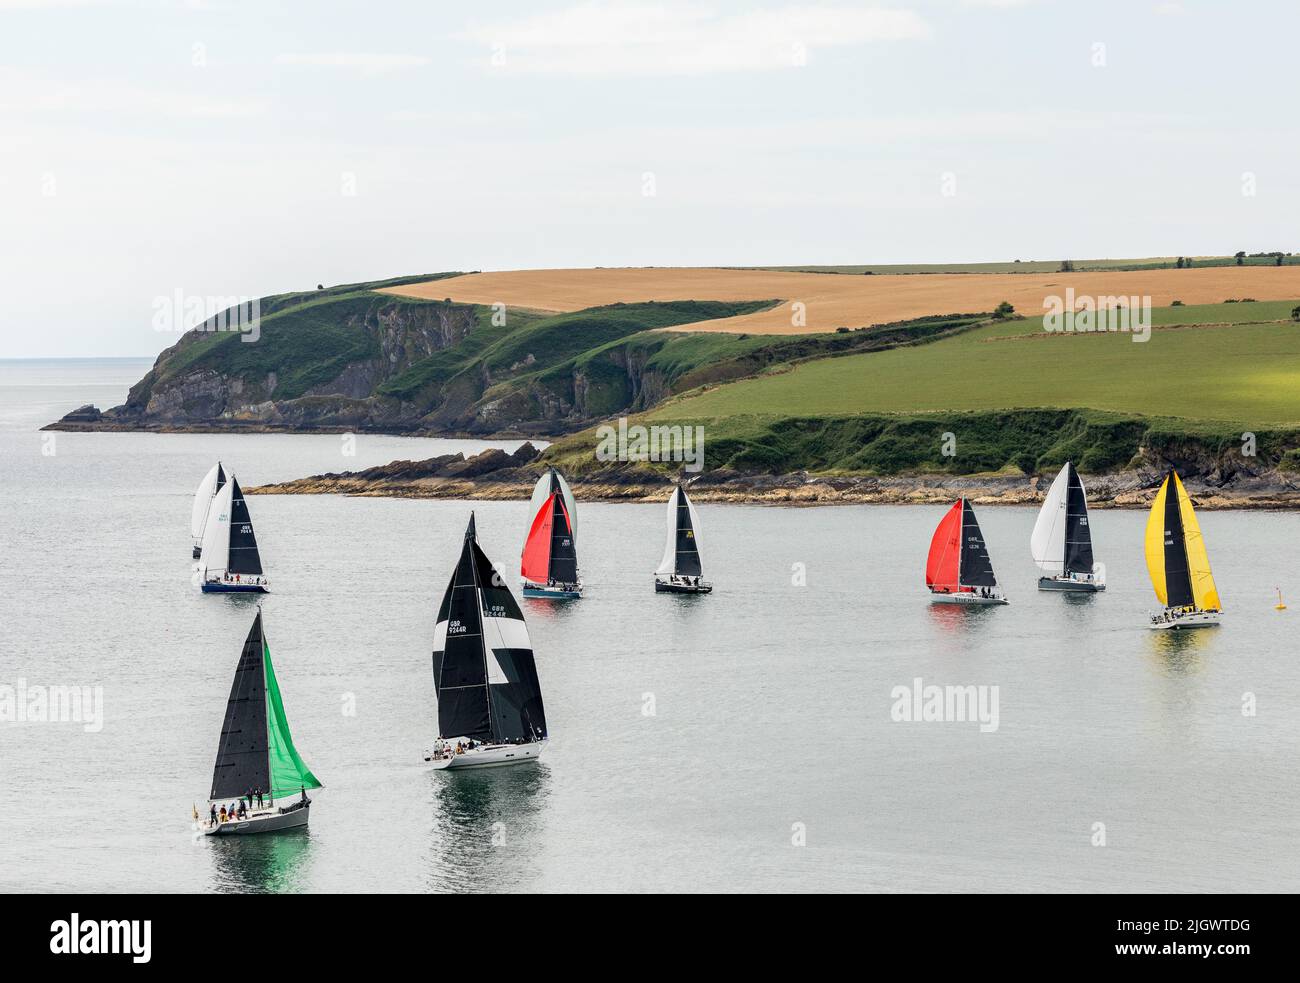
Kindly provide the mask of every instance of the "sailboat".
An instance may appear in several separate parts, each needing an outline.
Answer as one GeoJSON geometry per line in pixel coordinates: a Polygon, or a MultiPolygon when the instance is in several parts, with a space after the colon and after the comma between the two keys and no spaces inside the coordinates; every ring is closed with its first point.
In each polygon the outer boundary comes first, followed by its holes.
{"type": "Polygon", "coordinates": [[[515,598],[477,543],[474,517],[471,513],[458,563],[443,598],[435,626],[433,668],[438,707],[438,739],[425,758],[434,768],[451,770],[507,766],[536,760],[548,742],[545,715],[532,646],[522,613],[515,598]]]}
{"type": "Polygon", "coordinates": [[[576,505],[573,494],[566,480],[551,466],[535,485],[530,504],[530,524],[521,556],[521,570],[524,598],[575,599],[581,597],[582,583],[578,570],[576,554],[576,505]]]}
{"type": "Polygon", "coordinates": [[[956,501],[939,523],[932,538],[926,566],[926,583],[931,593],[931,602],[974,606],[1009,604],[998,586],[987,549],[971,503],[962,497],[956,501]]]}
{"type": "Polygon", "coordinates": [[[1152,617],[1149,626],[1153,631],[1215,626],[1220,623],[1220,602],[1203,539],[1190,499],[1177,473],[1171,470],[1164,480],[1154,500],[1147,524],[1145,539],[1146,561],[1156,595],[1165,606],[1164,611],[1152,617]]]}
{"type": "Polygon", "coordinates": [[[1094,592],[1105,590],[1104,579],[1095,572],[1086,496],[1081,479],[1071,462],[1066,462],[1048,490],[1031,536],[1031,550],[1033,558],[1045,575],[1038,580],[1039,591],[1094,592]]]}
{"type": "Polygon", "coordinates": [[[655,592],[686,594],[706,594],[712,591],[712,584],[703,579],[699,544],[699,518],[686,493],[685,487],[679,483],[669,499],[667,509],[667,536],[663,556],[655,574],[655,592]]]}
{"type": "Polygon", "coordinates": [[[214,498],[226,483],[226,475],[219,460],[207,473],[200,483],[196,492],[192,510],[192,536],[193,540],[192,559],[197,560],[201,558],[202,542],[211,506],[214,498]]]}
{"type": "Polygon", "coordinates": [[[294,746],[264,631],[260,606],[243,647],[228,700],[214,768],[210,797],[210,818],[199,826],[204,835],[229,835],[279,831],[308,826],[311,801],[306,791],[323,787],[308,768],[294,746]],[[227,808],[237,802],[234,816],[225,815],[227,808]],[[276,799],[287,804],[275,806],[276,799]],[[241,804],[245,815],[238,815],[241,804]]]}
{"type": "Polygon", "coordinates": [[[199,567],[201,590],[206,593],[267,593],[270,584],[263,571],[253,527],[244,496],[233,473],[222,489],[215,495],[210,508],[204,533],[199,567]]]}

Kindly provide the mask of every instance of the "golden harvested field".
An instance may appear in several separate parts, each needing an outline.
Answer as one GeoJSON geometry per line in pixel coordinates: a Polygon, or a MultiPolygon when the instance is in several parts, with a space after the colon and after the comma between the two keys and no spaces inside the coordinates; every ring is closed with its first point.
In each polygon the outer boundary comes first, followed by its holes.
{"type": "Polygon", "coordinates": [[[480,273],[383,289],[395,295],[483,304],[502,302],[511,307],[564,312],[620,302],[691,300],[781,300],[773,309],[739,317],[685,325],[666,330],[741,332],[753,334],[802,334],[875,325],[927,315],[991,311],[1001,300],[1011,301],[1019,314],[1042,315],[1044,298],[1073,288],[1077,296],[1151,296],[1153,307],[1168,306],[1175,298],[1189,305],[1219,303],[1227,299],[1285,300],[1300,297],[1300,266],[1247,266],[1117,272],[1106,271],[1040,274],[959,274],[863,275],[802,273],[708,268],[640,268],[533,270],[480,273]],[[805,324],[793,323],[794,303],[806,305],[805,324]]]}

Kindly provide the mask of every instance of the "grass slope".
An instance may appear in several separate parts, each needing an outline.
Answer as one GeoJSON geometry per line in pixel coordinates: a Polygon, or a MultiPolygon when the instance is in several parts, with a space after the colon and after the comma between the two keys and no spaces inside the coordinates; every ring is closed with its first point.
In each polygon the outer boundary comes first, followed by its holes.
{"type": "Polygon", "coordinates": [[[1288,320],[1294,302],[1264,302],[1164,308],[1152,313],[1156,329],[1147,343],[1136,343],[1125,334],[1070,335],[1045,333],[1040,318],[983,327],[928,345],[807,363],[780,374],[737,382],[665,404],[652,414],[654,420],[720,420],[749,416],[796,418],[1002,410],[1017,408],[1093,409],[1122,414],[1223,422],[1250,428],[1300,424],[1300,325],[1288,320]]]}

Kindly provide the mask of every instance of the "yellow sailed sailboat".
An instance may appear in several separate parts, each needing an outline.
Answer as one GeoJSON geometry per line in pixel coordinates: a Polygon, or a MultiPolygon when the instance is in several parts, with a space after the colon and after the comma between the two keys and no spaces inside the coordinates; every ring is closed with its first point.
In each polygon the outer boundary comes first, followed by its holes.
{"type": "Polygon", "coordinates": [[[1170,470],[1153,502],[1146,529],[1145,542],[1146,561],[1156,595],[1165,606],[1164,612],[1152,617],[1149,627],[1154,630],[1171,630],[1219,625],[1220,602],[1201,532],[1189,497],[1177,473],[1170,470]]]}

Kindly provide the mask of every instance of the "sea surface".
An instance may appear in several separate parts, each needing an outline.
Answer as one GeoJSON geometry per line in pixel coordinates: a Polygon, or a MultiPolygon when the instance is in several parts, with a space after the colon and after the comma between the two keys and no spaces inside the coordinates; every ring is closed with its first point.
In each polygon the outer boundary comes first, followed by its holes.
{"type": "Polygon", "coordinates": [[[430,659],[435,615],[472,509],[487,555],[512,570],[526,527],[525,503],[253,496],[249,504],[274,592],[262,600],[269,641],[297,747],[321,781],[309,832],[211,842],[193,834],[191,808],[203,809],[230,682],[257,600],[201,594],[191,581],[189,519],[194,485],[218,457],[247,485],[486,446],[491,442],[359,437],[350,457],[340,436],[38,433],[39,427],[84,402],[113,406],[149,366],[147,360],[0,363],[0,687],[77,686],[102,694],[102,728],[72,721],[0,722],[0,889],[32,891],[1204,891],[1300,890],[1300,635],[1300,514],[1216,512],[1200,516],[1227,612],[1223,628],[1175,636],[1144,629],[1154,602],[1142,559],[1143,513],[1095,511],[1092,531],[1111,589],[1087,599],[1038,593],[1027,546],[1034,510],[985,507],[978,514],[1011,606],[972,613],[928,605],[921,572],[939,507],[862,506],[799,508],[700,505],[702,556],[716,593],[697,598],[654,595],[651,574],[663,547],[661,506],[579,503],[577,543],[588,594],[576,603],[525,602],[553,740],[539,765],[477,773],[432,773],[420,758],[437,726],[430,659]],[[975,685],[997,694],[998,723],[893,720],[898,692],[920,685],[975,685]],[[1278,586],[1294,609],[1274,611],[1278,586]]]}

